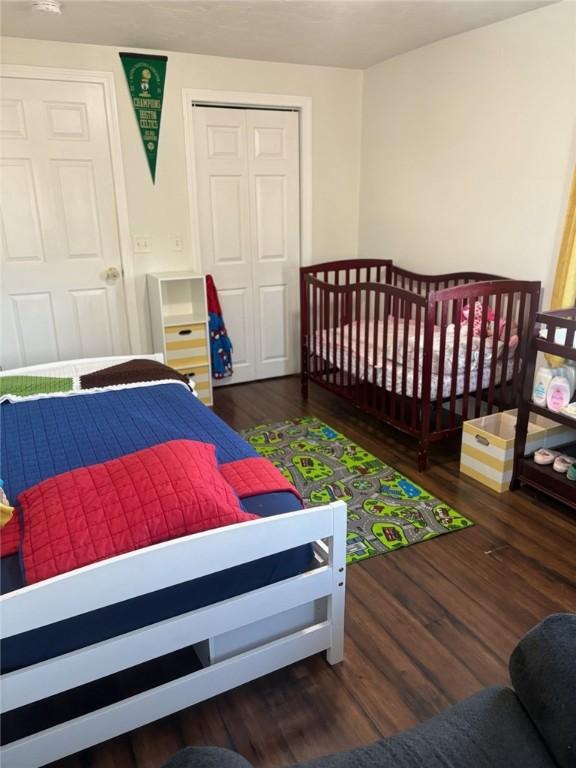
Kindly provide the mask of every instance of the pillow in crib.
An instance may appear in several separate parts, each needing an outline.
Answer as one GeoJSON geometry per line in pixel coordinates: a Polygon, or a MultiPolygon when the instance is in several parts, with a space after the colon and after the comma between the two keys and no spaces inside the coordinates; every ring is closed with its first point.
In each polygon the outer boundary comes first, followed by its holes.
{"type": "MultiPolygon", "coordinates": [[[[472,315],[473,337],[481,337],[490,335],[491,324],[494,320],[494,312],[490,306],[486,307],[481,301],[475,301],[473,307],[472,315]],[[485,323],[482,322],[485,317],[485,323]]],[[[466,304],[462,307],[461,314],[461,325],[467,326],[470,319],[470,304],[466,304]]]]}
{"type": "MultiPolygon", "coordinates": [[[[474,304],[473,317],[473,337],[480,337],[486,336],[491,337],[496,335],[499,341],[504,341],[508,332],[507,321],[502,317],[496,318],[494,311],[489,305],[485,311],[483,302],[476,301],[474,304]],[[484,326],[482,320],[486,314],[486,322],[484,326]]],[[[518,326],[516,320],[512,319],[509,332],[511,346],[515,347],[518,342],[518,326]]],[[[462,306],[461,315],[461,325],[467,326],[470,314],[470,304],[462,306]]]]}
{"type": "Polygon", "coordinates": [[[21,547],[22,560],[26,581],[30,584],[118,555],[182,536],[258,518],[243,511],[237,496],[219,472],[214,445],[186,440],[176,440],[157,445],[116,459],[63,473],[40,483],[20,494],[19,499],[24,523],[21,547]]]}

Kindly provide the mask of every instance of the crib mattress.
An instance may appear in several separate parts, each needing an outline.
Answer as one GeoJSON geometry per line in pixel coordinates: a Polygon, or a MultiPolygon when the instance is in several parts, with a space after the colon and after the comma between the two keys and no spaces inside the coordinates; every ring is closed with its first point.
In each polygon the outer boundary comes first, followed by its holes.
{"type": "MultiPolygon", "coordinates": [[[[360,335],[359,354],[356,354],[356,346],[353,334],[351,350],[346,343],[347,333],[342,334],[345,342],[340,342],[340,333],[324,332],[322,344],[320,334],[316,334],[314,350],[315,355],[344,373],[343,380],[344,385],[348,385],[347,376],[356,378],[359,369],[358,377],[359,381],[367,381],[396,394],[411,397],[422,398],[422,362],[421,355],[417,373],[417,387],[414,381],[414,357],[407,358],[406,364],[387,359],[382,363],[374,364],[374,360],[382,361],[381,352],[374,358],[371,344],[365,352],[362,344],[363,334],[360,335]]],[[[461,352],[457,361],[455,378],[452,374],[451,359],[445,367],[445,372],[441,379],[437,372],[432,371],[430,396],[431,400],[436,400],[440,389],[442,398],[450,397],[454,388],[457,397],[464,393],[466,386],[469,393],[475,392],[480,381],[482,390],[490,386],[492,366],[492,358],[486,355],[481,374],[478,368],[473,366],[469,373],[465,372],[464,356],[461,352]],[[456,381],[453,386],[453,377],[456,381]]],[[[512,354],[507,362],[506,381],[511,380],[514,368],[514,359],[512,354]]],[[[494,386],[499,385],[502,379],[502,363],[498,362],[495,369],[494,386]]],[[[397,358],[401,358],[402,347],[399,343],[397,358]]],[[[336,374],[336,382],[340,383],[339,374],[336,374]]]]}

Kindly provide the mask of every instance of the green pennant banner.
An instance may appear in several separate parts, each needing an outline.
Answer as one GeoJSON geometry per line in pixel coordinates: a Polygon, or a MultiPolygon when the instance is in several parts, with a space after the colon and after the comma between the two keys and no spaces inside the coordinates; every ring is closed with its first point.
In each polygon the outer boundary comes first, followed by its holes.
{"type": "Polygon", "coordinates": [[[165,78],[167,57],[129,53],[119,53],[125,73],[136,117],[140,131],[153,182],[155,181],[155,176],[165,78]]]}

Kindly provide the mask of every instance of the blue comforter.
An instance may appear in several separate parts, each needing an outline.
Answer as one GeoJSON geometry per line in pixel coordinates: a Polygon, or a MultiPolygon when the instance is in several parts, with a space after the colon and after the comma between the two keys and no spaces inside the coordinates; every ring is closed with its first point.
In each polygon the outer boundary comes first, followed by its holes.
{"type": "MultiPolygon", "coordinates": [[[[19,493],[44,479],[69,470],[107,460],[173,439],[191,439],[215,444],[219,462],[223,463],[258,455],[245,441],[179,383],[153,386],[11,404],[5,403],[0,406],[1,449],[0,472],[9,499],[16,501],[19,493]]],[[[138,628],[293,576],[308,567],[313,553],[310,546],[302,546],[88,613],[1,641],[2,671],[14,670],[138,628]]],[[[282,492],[260,495],[244,500],[243,505],[248,511],[264,516],[279,514],[301,508],[293,493],[282,492]]],[[[23,586],[17,555],[0,559],[2,592],[23,586]]]]}
{"type": "Polygon", "coordinates": [[[45,479],[69,470],[105,461],[173,439],[188,439],[216,444],[219,464],[257,455],[255,451],[235,432],[180,384],[175,383],[60,398],[53,398],[14,404],[4,403],[0,406],[1,447],[0,464],[0,477],[4,479],[7,496],[13,503],[22,491],[45,479]]]}

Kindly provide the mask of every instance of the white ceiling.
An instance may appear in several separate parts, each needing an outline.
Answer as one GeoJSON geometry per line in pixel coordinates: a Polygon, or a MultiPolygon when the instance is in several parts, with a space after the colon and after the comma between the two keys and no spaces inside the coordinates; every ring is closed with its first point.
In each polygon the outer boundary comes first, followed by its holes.
{"type": "Polygon", "coordinates": [[[357,68],[364,68],[391,57],[441,39],[538,8],[556,0],[197,0],[191,2],[182,0],[62,0],[62,16],[54,16],[31,10],[31,0],[2,0],[2,34],[9,36],[186,52],[228,57],[357,68]]]}

